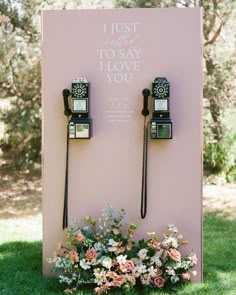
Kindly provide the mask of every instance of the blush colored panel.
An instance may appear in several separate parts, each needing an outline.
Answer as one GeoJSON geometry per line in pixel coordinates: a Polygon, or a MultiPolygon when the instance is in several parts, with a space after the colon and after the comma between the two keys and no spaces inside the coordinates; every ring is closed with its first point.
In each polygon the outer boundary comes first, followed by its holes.
{"type": "Polygon", "coordinates": [[[42,62],[43,120],[43,272],[48,275],[50,267],[46,261],[63,237],[62,226],[66,146],[66,130],[67,120],[63,113],[64,107],[61,93],[64,88],[71,88],[72,80],[77,77],[86,77],[90,83],[90,114],[93,121],[93,138],[70,141],[69,173],[69,218],[81,219],[85,215],[97,216],[108,202],[116,209],[125,208],[128,220],[141,224],[137,237],[144,236],[147,231],[163,232],[167,224],[174,223],[190,242],[188,250],[195,249],[199,258],[197,281],[201,281],[202,271],[201,257],[202,253],[202,111],[202,78],[201,9],[168,9],[138,9],[55,11],[42,11],[42,45],[43,51],[42,62]],[[152,80],[158,76],[167,78],[170,83],[170,111],[173,127],[173,140],[149,140],[148,165],[148,205],[146,218],[142,220],[140,216],[141,182],[142,177],[143,117],[140,113],[143,107],[142,88],[151,88],[152,80]]]}

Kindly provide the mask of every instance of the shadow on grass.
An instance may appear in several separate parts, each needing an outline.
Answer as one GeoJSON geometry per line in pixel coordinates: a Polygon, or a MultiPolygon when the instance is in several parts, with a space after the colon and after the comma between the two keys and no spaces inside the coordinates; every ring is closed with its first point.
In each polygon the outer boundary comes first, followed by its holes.
{"type": "MultiPolygon", "coordinates": [[[[188,294],[204,294],[236,295],[236,237],[235,233],[236,225],[236,220],[231,221],[223,219],[223,217],[208,213],[204,217],[204,284],[188,284],[184,287],[180,287],[174,294],[179,294],[183,295],[188,294]]],[[[48,295],[63,294],[63,288],[56,279],[43,277],[41,272],[42,242],[11,242],[0,245],[0,295],[48,295]]],[[[136,290],[135,294],[173,294],[173,293],[157,291],[145,292],[142,290],[136,290]]],[[[77,293],[79,295],[92,294],[92,289],[83,289],[77,293]]],[[[111,292],[111,294],[124,294],[121,292],[111,292]]]]}

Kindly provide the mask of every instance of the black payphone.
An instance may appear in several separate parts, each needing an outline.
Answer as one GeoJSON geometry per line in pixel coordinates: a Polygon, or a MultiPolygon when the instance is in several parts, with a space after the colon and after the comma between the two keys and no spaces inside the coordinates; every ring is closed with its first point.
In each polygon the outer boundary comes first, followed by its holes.
{"type": "Polygon", "coordinates": [[[90,109],[89,96],[89,83],[86,78],[77,78],[72,81],[71,93],[69,89],[64,89],[62,92],[64,104],[64,115],[68,117],[67,132],[66,162],[65,183],[64,199],[63,218],[63,229],[68,226],[68,177],[69,155],[69,139],[87,139],[91,138],[92,134],[92,120],[89,113],[90,109]],[[69,104],[69,96],[71,96],[71,100],[69,104]]]}
{"type": "Polygon", "coordinates": [[[141,218],[144,219],[146,215],[147,209],[147,165],[148,143],[148,131],[150,127],[150,139],[172,139],[172,122],[170,118],[170,106],[169,102],[170,94],[170,87],[169,83],[165,77],[158,77],[154,79],[152,86],[152,92],[146,88],[142,90],[143,98],[143,109],[141,113],[144,117],[143,145],[143,152],[142,175],[142,179],[141,202],[141,218]],[[152,94],[152,118],[147,122],[146,118],[149,114],[148,103],[148,97],[152,94]]]}
{"type": "Polygon", "coordinates": [[[62,94],[64,99],[64,109],[65,107],[64,113],[67,117],[71,116],[69,123],[69,138],[74,139],[89,139],[92,135],[92,121],[89,115],[90,104],[89,103],[89,83],[86,78],[77,78],[72,82],[72,86],[71,93],[68,89],[64,89],[62,94]],[[69,108],[69,104],[68,99],[71,94],[71,109],[69,108]]]}

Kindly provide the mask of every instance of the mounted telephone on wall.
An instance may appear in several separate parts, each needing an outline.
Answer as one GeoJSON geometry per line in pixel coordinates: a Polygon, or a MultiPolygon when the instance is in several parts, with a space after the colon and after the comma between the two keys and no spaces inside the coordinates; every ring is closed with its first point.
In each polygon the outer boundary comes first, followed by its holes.
{"type": "Polygon", "coordinates": [[[66,157],[65,184],[64,197],[63,220],[63,230],[68,226],[68,185],[69,147],[69,139],[87,139],[91,138],[92,134],[92,120],[89,115],[89,83],[86,78],[77,78],[73,79],[71,93],[69,89],[64,89],[62,92],[64,104],[64,115],[68,117],[67,134],[66,157]],[[69,104],[69,96],[71,96],[71,100],[69,104]]]}
{"type": "Polygon", "coordinates": [[[143,95],[143,107],[142,114],[145,118],[149,115],[148,102],[148,98],[151,94],[153,99],[152,104],[153,109],[152,113],[152,117],[150,121],[146,125],[150,124],[150,129],[151,139],[172,139],[172,123],[170,117],[169,96],[170,92],[170,88],[169,83],[166,78],[162,77],[158,77],[153,80],[152,86],[152,94],[149,89],[145,88],[142,93],[143,95]]]}
{"type": "Polygon", "coordinates": [[[147,166],[148,140],[148,136],[149,124],[150,128],[151,139],[172,139],[172,123],[170,117],[169,99],[170,93],[170,87],[169,83],[166,78],[162,77],[158,77],[154,79],[152,86],[152,94],[148,88],[144,88],[142,92],[143,96],[143,109],[141,113],[144,117],[143,145],[143,153],[142,176],[141,204],[141,218],[145,218],[147,210],[147,166]],[[152,117],[150,121],[146,122],[146,118],[149,114],[148,103],[148,98],[151,94],[153,99],[152,104],[153,111],[152,113],[152,117]]]}
{"type": "Polygon", "coordinates": [[[67,117],[71,116],[69,123],[69,139],[85,139],[91,138],[92,134],[92,121],[89,115],[89,83],[86,78],[76,78],[72,83],[72,87],[71,92],[67,89],[63,89],[64,109],[64,113],[67,117]],[[69,107],[69,103],[68,99],[71,94],[71,110],[69,107]]]}
{"type": "Polygon", "coordinates": [[[172,137],[172,123],[170,118],[169,101],[170,88],[169,83],[166,78],[160,77],[156,78],[152,84],[153,107],[153,114],[152,118],[150,122],[151,132],[151,139],[171,139],[172,137]]]}

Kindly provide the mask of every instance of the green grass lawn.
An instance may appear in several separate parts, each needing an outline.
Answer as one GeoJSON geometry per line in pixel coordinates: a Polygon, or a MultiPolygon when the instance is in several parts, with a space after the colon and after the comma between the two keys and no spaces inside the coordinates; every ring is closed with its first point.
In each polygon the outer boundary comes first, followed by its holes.
{"type": "MultiPolygon", "coordinates": [[[[204,283],[200,284],[189,284],[179,288],[177,292],[172,293],[164,292],[150,292],[147,294],[175,294],[182,295],[189,294],[236,295],[236,220],[227,220],[220,216],[215,215],[211,213],[206,213],[204,219],[204,283]]],[[[22,236],[21,241],[2,241],[0,245],[0,295],[48,295],[63,294],[63,286],[59,285],[56,279],[43,277],[41,271],[41,265],[42,245],[41,241],[23,241],[25,236],[22,236]]],[[[91,289],[84,289],[76,293],[82,295],[92,294],[91,289]]],[[[143,290],[137,290],[134,294],[144,294],[143,290]]],[[[113,292],[110,294],[123,294],[120,292],[113,292]]],[[[4,225],[0,222],[0,228],[4,225]]]]}

